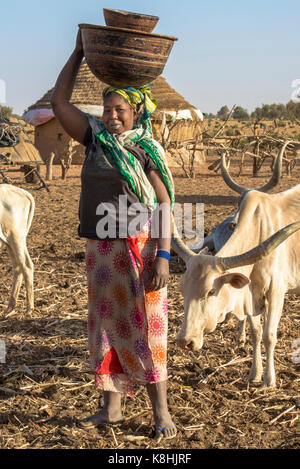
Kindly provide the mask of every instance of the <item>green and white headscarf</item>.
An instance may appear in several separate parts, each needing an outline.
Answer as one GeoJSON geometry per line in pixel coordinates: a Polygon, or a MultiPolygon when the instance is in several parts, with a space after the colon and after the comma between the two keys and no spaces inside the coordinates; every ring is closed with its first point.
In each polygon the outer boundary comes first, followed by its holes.
{"type": "Polygon", "coordinates": [[[121,88],[109,87],[104,90],[103,97],[110,93],[117,93],[124,97],[133,108],[139,110],[140,106],[143,105],[143,112],[134,128],[119,135],[111,134],[105,127],[102,121],[97,120],[97,128],[96,137],[100,141],[104,148],[108,150],[121,173],[127,180],[141,202],[145,204],[150,210],[154,210],[156,203],[156,196],[153,188],[143,170],[139,162],[124,146],[131,146],[136,143],[150,156],[160,172],[169,195],[171,202],[171,209],[173,209],[175,200],[173,179],[167,163],[164,150],[160,144],[154,139],[151,128],[150,117],[155,110],[157,105],[155,100],[151,98],[150,91],[148,85],[138,89],[132,88],[121,88]]]}

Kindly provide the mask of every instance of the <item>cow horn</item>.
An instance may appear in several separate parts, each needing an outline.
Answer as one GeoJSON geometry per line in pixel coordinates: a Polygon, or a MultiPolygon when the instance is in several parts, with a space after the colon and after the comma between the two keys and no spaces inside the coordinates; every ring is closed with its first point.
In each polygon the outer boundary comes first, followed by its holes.
{"type": "Polygon", "coordinates": [[[223,179],[225,182],[231,189],[240,194],[243,194],[247,189],[235,183],[229,174],[228,170],[226,166],[225,154],[223,153],[222,152],[221,162],[221,166],[220,166],[223,179]]]}
{"type": "Polygon", "coordinates": [[[273,171],[272,176],[268,182],[265,185],[258,189],[261,192],[267,192],[276,186],[279,182],[282,176],[282,161],[284,153],[284,152],[290,141],[288,141],[284,143],[279,151],[278,155],[276,159],[273,171]]]}
{"type": "Polygon", "coordinates": [[[294,233],[300,229],[300,220],[287,226],[283,228],[278,231],[273,235],[256,247],[252,249],[241,255],[234,256],[223,258],[219,258],[220,261],[225,270],[243,266],[253,264],[257,262],[269,254],[290,236],[294,233]]]}
{"type": "MultiPolygon", "coordinates": [[[[279,182],[281,178],[282,172],[282,162],[283,156],[285,149],[290,142],[290,141],[284,143],[278,153],[271,178],[265,185],[259,188],[255,189],[261,192],[267,192],[276,186],[279,182]]],[[[228,170],[226,166],[225,158],[225,154],[223,152],[221,160],[221,170],[222,176],[226,184],[233,190],[238,193],[242,195],[247,189],[235,183],[229,174],[228,170]]]]}
{"type": "Polygon", "coordinates": [[[193,256],[198,255],[195,253],[190,249],[186,245],[182,240],[179,235],[174,219],[173,215],[171,215],[172,228],[172,232],[171,243],[173,250],[186,262],[193,256]]]}

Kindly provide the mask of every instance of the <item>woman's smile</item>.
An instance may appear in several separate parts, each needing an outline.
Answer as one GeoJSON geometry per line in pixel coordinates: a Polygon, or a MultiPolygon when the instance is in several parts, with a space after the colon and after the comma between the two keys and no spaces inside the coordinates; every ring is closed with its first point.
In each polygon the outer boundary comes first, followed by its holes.
{"type": "Polygon", "coordinates": [[[111,122],[109,125],[111,129],[116,130],[118,130],[122,125],[122,123],[111,122]]]}

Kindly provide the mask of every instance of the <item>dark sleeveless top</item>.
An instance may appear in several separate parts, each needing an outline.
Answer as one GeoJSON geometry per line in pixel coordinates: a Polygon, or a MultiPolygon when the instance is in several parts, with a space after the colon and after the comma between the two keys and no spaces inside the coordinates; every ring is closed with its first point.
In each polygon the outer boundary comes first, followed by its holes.
{"type": "MultiPolygon", "coordinates": [[[[106,152],[101,144],[95,137],[89,125],[84,141],[86,149],[86,157],[82,168],[81,177],[81,192],[79,208],[79,214],[80,224],[78,230],[79,237],[91,239],[110,239],[127,238],[124,234],[124,214],[126,210],[132,204],[140,202],[137,196],[133,191],[129,183],[121,173],[113,160],[112,156],[106,152]],[[108,213],[114,219],[115,229],[107,236],[107,229],[101,231],[99,237],[99,226],[102,218],[106,220],[108,213]],[[109,208],[106,210],[101,210],[101,215],[97,215],[96,210],[100,203],[103,208],[109,208]],[[119,196],[127,196],[122,198],[121,206],[119,196]],[[124,201],[128,207],[125,208],[124,201]]],[[[126,149],[137,158],[146,175],[152,170],[158,170],[158,168],[144,150],[137,143],[130,146],[125,146],[126,149]]],[[[131,215],[127,212],[127,226],[136,215],[131,215]]],[[[150,216],[150,212],[144,207],[148,214],[148,219],[150,216]]],[[[108,224],[104,226],[108,228],[108,224]]]]}

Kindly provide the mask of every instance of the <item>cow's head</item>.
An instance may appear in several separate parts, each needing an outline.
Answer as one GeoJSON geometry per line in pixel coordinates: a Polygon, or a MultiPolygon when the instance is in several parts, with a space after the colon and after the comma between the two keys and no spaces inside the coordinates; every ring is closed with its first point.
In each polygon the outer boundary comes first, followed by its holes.
{"type": "Polygon", "coordinates": [[[203,343],[203,334],[207,332],[211,332],[215,330],[218,323],[224,321],[226,314],[233,310],[237,295],[241,289],[249,283],[249,279],[241,273],[232,273],[228,272],[221,262],[218,262],[218,258],[208,255],[198,254],[190,257],[187,263],[185,274],[181,278],[180,286],[181,292],[184,298],[184,320],[180,331],[177,338],[178,344],[183,347],[187,346],[195,350],[201,348],[203,343]]]}
{"type": "Polygon", "coordinates": [[[172,247],[186,263],[186,271],[181,280],[181,289],[184,299],[184,318],[182,326],[177,338],[178,344],[182,347],[189,347],[196,350],[202,347],[204,333],[214,331],[218,323],[223,321],[227,313],[233,311],[235,304],[242,289],[248,285],[250,281],[248,277],[236,271],[238,267],[254,264],[266,256],[288,237],[300,228],[300,221],[282,229],[255,248],[241,255],[226,257],[210,256],[202,253],[196,254],[187,247],[179,237],[175,225],[172,240],[172,247]]]}

